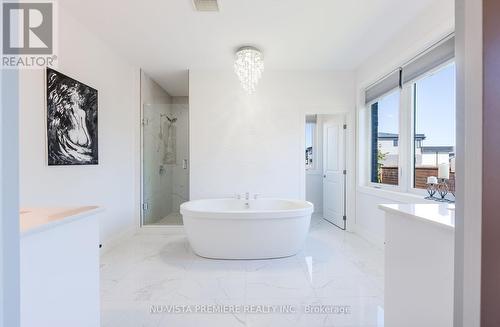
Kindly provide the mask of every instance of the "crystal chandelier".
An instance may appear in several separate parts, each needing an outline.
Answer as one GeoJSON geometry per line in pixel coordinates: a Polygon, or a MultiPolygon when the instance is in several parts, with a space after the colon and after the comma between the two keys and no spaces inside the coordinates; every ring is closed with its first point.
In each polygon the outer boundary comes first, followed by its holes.
{"type": "Polygon", "coordinates": [[[236,52],[236,56],[234,66],[235,72],[239,79],[243,87],[248,94],[251,94],[255,92],[255,88],[261,76],[264,68],[263,56],[259,49],[249,46],[239,48],[236,52]]]}

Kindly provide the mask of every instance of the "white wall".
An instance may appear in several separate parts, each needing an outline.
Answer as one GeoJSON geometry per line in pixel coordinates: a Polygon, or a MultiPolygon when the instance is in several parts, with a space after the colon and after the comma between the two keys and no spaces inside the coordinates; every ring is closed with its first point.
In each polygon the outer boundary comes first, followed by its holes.
{"type": "Polygon", "coordinates": [[[367,127],[365,117],[364,99],[363,92],[366,87],[403,64],[428,47],[446,35],[454,31],[454,0],[438,0],[404,28],[400,30],[398,34],[375,54],[358,67],[356,74],[356,90],[358,115],[357,162],[357,179],[358,189],[356,193],[356,231],[361,235],[379,246],[383,246],[385,221],[383,213],[377,208],[378,204],[387,203],[410,202],[426,202],[419,196],[404,196],[380,190],[365,186],[368,179],[367,170],[368,154],[363,145],[364,140],[367,139],[367,127]]]}
{"type": "Polygon", "coordinates": [[[20,261],[19,256],[20,252],[19,243],[19,205],[18,158],[18,108],[19,104],[18,87],[18,72],[14,70],[0,70],[0,173],[0,327],[18,327],[20,323],[20,261]]]}
{"type": "Polygon", "coordinates": [[[140,80],[141,88],[140,94],[141,100],[141,105],[148,104],[168,104],[172,103],[172,98],[168,92],[166,91],[148,75],[143,71],[141,70],[140,80]]]}
{"type": "Polygon", "coordinates": [[[323,212],[323,175],[321,171],[316,171],[312,172],[306,172],[306,200],[314,204],[314,209],[315,213],[320,214],[323,212]]]}
{"type": "Polygon", "coordinates": [[[93,87],[98,90],[99,118],[99,165],[89,166],[48,167],[46,155],[46,137],[44,72],[40,70],[23,71],[21,75],[20,88],[21,95],[20,108],[20,201],[22,206],[53,206],[95,204],[106,208],[105,217],[101,222],[101,241],[106,241],[122,232],[131,230],[138,225],[139,203],[138,165],[139,161],[139,69],[125,61],[78,22],[61,6],[59,10],[59,26],[58,30],[59,44],[59,66],[57,70],[93,87]]]}
{"type": "Polygon", "coordinates": [[[483,30],[483,11],[482,0],[458,0],[456,9],[457,19],[456,55],[457,61],[457,157],[456,163],[457,183],[456,229],[455,234],[455,327],[480,327],[481,268],[482,170],[482,144],[483,58],[483,30]]]}
{"type": "MultiPolygon", "coordinates": [[[[454,0],[435,0],[433,4],[403,28],[389,41],[385,44],[381,45],[381,49],[359,66],[356,72],[357,85],[365,87],[374,82],[378,79],[391,72],[402,64],[414,57],[414,56],[446,35],[454,31],[454,0]]],[[[360,92],[358,87],[358,97],[360,92]]]]}
{"type": "Polygon", "coordinates": [[[384,212],[377,208],[379,204],[419,203],[429,203],[429,200],[423,200],[424,196],[404,194],[385,190],[373,189],[363,187],[358,189],[356,193],[356,232],[361,236],[375,245],[379,247],[383,247],[385,235],[385,219],[384,212]]]}
{"type": "Polygon", "coordinates": [[[246,95],[233,71],[196,71],[190,71],[190,150],[191,166],[190,195],[192,199],[232,196],[237,193],[248,191],[259,193],[267,197],[305,198],[304,130],[305,130],[305,113],[325,113],[354,112],[354,74],[347,72],[281,72],[265,71],[254,95],[246,95]]]}

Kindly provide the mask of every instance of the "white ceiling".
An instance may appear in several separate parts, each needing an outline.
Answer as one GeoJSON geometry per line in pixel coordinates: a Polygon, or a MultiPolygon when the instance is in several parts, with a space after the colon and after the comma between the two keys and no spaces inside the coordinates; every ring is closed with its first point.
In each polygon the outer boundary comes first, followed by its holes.
{"type": "Polygon", "coordinates": [[[220,12],[198,12],[194,10],[191,0],[64,0],[59,3],[71,12],[79,20],[132,62],[139,66],[172,95],[181,96],[188,94],[188,69],[232,69],[235,48],[247,44],[258,46],[264,53],[266,70],[353,70],[385,43],[402,27],[410,22],[433,2],[451,0],[219,0],[220,12]]]}

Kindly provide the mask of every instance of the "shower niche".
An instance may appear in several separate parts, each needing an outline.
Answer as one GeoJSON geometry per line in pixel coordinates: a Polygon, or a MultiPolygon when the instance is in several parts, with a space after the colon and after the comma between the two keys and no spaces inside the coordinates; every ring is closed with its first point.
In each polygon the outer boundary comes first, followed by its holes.
{"type": "Polygon", "coordinates": [[[164,104],[144,104],[142,112],[142,225],[182,225],[182,220],[179,210],[180,204],[188,200],[189,194],[188,124],[189,105],[186,97],[176,103],[164,104]]]}

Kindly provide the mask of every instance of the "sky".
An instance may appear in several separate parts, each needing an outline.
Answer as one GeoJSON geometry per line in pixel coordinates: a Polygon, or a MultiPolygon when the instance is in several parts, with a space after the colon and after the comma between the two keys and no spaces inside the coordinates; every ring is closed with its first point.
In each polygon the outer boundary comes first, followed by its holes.
{"type": "Polygon", "coordinates": [[[306,132],[305,134],[306,138],[305,142],[306,146],[306,148],[311,147],[313,146],[313,142],[314,124],[312,123],[306,123],[306,132]]]}
{"type": "MultiPolygon", "coordinates": [[[[435,73],[421,79],[416,82],[416,117],[415,121],[417,134],[425,134],[426,138],[423,142],[423,146],[455,146],[455,64],[453,63],[439,70],[435,73]]],[[[386,96],[379,101],[379,132],[398,133],[399,107],[399,91],[398,90],[386,96]]]]}

